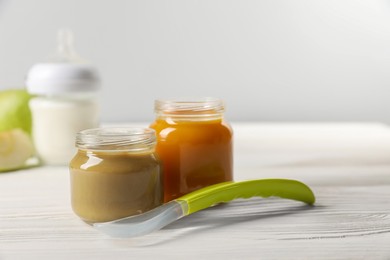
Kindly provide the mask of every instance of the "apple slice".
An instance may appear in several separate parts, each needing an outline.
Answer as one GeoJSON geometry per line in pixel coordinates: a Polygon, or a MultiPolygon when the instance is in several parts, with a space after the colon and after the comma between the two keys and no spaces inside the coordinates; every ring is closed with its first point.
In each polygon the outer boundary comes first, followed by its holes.
{"type": "Polygon", "coordinates": [[[30,136],[25,132],[18,128],[12,130],[0,132],[0,172],[5,171],[14,170],[22,168],[26,165],[26,161],[34,155],[34,147],[30,136]]]}

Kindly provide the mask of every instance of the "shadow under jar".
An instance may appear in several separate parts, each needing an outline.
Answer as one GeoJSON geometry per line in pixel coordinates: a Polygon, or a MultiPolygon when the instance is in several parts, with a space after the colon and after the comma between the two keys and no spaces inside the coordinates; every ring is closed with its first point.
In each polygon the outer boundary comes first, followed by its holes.
{"type": "Polygon", "coordinates": [[[73,211],[83,220],[90,223],[109,221],[149,211],[163,203],[163,187],[160,162],[155,152],[156,139],[154,130],[147,128],[102,128],[100,129],[90,129],[79,132],[76,138],[76,146],[79,150],[70,163],[71,191],[71,200],[73,211]]]}
{"type": "Polygon", "coordinates": [[[229,124],[224,120],[224,104],[221,99],[205,98],[198,100],[155,100],[155,106],[156,120],[152,123],[150,127],[156,130],[157,138],[157,143],[156,150],[162,162],[164,173],[164,201],[167,202],[198,189],[214,184],[226,181],[232,181],[233,177],[233,149],[232,130],[229,124]]]}

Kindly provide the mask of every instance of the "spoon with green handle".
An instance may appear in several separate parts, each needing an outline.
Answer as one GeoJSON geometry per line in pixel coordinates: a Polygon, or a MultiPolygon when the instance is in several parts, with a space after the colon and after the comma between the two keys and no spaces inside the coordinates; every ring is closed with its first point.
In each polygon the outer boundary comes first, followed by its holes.
{"type": "Polygon", "coordinates": [[[183,217],[216,204],[233,200],[239,198],[249,198],[257,196],[262,197],[271,197],[271,196],[300,201],[312,205],[315,201],[315,196],[309,187],[299,181],[283,179],[261,179],[259,180],[253,180],[238,182],[225,182],[206,187],[183,196],[147,212],[141,214],[120,219],[108,222],[96,223],[92,225],[99,230],[113,237],[133,237],[145,235],[154,231],[158,230],[171,223],[183,217]]]}

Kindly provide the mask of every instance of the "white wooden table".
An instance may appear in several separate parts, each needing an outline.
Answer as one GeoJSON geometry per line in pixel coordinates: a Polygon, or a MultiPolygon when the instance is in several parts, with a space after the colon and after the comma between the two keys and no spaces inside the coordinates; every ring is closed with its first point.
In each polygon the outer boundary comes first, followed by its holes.
{"type": "Polygon", "coordinates": [[[232,124],[235,132],[235,180],[278,177],[298,179],[310,185],[316,194],[317,202],[315,207],[309,207],[297,202],[272,198],[262,199],[239,200],[229,204],[208,209],[182,219],[159,231],[147,236],[130,239],[115,239],[100,233],[78,219],[70,209],[68,167],[45,167],[0,174],[0,259],[194,259],[390,259],[390,127],[380,124],[337,123],[307,124],[274,124],[232,124]]]}

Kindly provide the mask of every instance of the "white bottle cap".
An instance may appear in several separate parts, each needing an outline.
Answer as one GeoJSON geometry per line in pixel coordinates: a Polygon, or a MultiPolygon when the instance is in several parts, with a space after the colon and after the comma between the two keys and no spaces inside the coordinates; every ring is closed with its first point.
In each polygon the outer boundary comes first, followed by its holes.
{"type": "Polygon", "coordinates": [[[57,95],[81,92],[79,93],[93,92],[97,90],[99,86],[99,79],[97,70],[92,66],[80,58],[78,56],[73,49],[73,38],[72,33],[68,30],[59,30],[58,37],[59,42],[58,47],[58,52],[49,62],[37,63],[30,69],[27,75],[26,82],[27,89],[31,94],[52,95],[57,95]]]}

